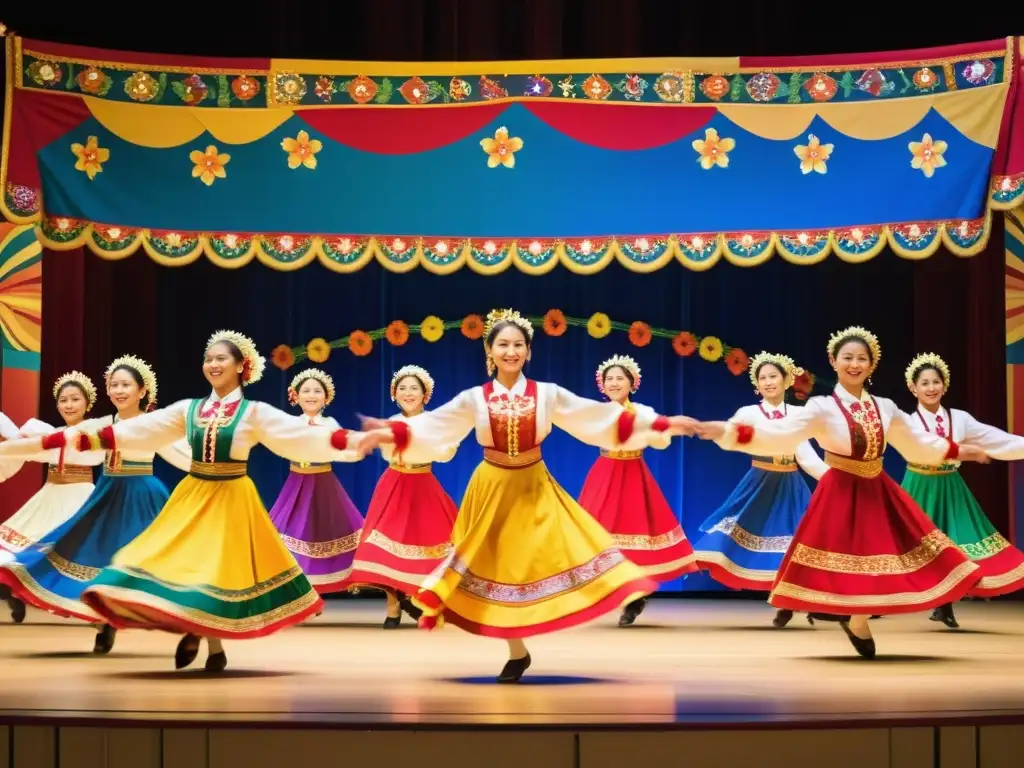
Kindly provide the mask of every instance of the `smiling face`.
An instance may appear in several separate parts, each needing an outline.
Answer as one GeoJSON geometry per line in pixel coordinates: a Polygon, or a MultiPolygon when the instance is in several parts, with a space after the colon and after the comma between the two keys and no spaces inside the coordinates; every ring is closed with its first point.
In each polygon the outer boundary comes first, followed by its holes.
{"type": "Polygon", "coordinates": [[[511,378],[518,376],[530,356],[530,346],[525,332],[518,326],[512,323],[506,323],[500,327],[496,327],[492,334],[493,338],[489,346],[490,353],[499,373],[511,378]]]}
{"type": "Polygon", "coordinates": [[[838,376],[840,385],[848,391],[856,391],[862,388],[871,371],[872,361],[870,352],[866,344],[859,340],[848,340],[840,346],[834,359],[834,366],[838,376]]]}
{"type": "Polygon", "coordinates": [[[424,406],[425,392],[423,385],[416,376],[406,375],[399,380],[395,389],[395,400],[404,414],[409,415],[420,412],[424,406]]]}
{"type": "Polygon", "coordinates": [[[141,377],[134,371],[123,366],[116,369],[111,375],[107,383],[107,393],[112,403],[120,414],[134,414],[143,409],[142,400],[146,394],[146,390],[141,381],[141,377]]]}
{"type": "Polygon", "coordinates": [[[314,416],[320,413],[326,406],[327,393],[322,383],[316,379],[312,378],[308,378],[300,384],[297,394],[298,396],[298,402],[306,416],[314,416]]]}
{"type": "Polygon", "coordinates": [[[914,383],[910,388],[920,404],[928,408],[937,409],[945,392],[945,384],[938,370],[930,365],[916,372],[914,383]]]}
{"type": "Polygon", "coordinates": [[[58,410],[67,425],[73,425],[83,421],[88,405],[88,399],[83,389],[75,383],[69,383],[64,385],[58,393],[56,401],[58,410]]]}
{"type": "Polygon", "coordinates": [[[783,373],[774,363],[762,363],[756,372],[757,388],[762,398],[772,403],[777,403],[784,397],[785,389],[785,378],[783,373]]]}
{"type": "Polygon", "coordinates": [[[632,377],[622,366],[614,365],[605,370],[602,382],[605,394],[613,401],[620,403],[626,401],[631,393],[634,383],[632,377]]]}
{"type": "Polygon", "coordinates": [[[204,375],[213,388],[219,392],[227,393],[240,386],[243,363],[241,353],[232,345],[227,342],[218,342],[207,349],[204,360],[203,369],[204,375]]]}

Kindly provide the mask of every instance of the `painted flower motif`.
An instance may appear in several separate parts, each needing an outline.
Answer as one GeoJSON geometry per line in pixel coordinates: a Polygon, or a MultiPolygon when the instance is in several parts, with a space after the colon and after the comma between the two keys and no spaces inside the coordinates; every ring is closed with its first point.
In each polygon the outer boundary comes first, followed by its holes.
{"type": "Polygon", "coordinates": [[[59,84],[63,77],[63,69],[58,63],[44,60],[37,60],[32,63],[28,69],[29,76],[38,86],[51,87],[59,84]]]}
{"type": "Polygon", "coordinates": [[[595,312],[589,319],[587,323],[587,331],[590,336],[598,339],[606,337],[611,331],[611,321],[607,314],[599,312],[595,312]]]}
{"type": "Polygon", "coordinates": [[[592,74],[583,81],[582,86],[582,91],[589,99],[596,100],[606,100],[612,91],[612,87],[608,81],[602,76],[598,74],[592,74]]]}
{"type": "Polygon", "coordinates": [[[508,129],[504,126],[497,129],[493,138],[486,138],[480,141],[481,148],[488,156],[487,164],[490,169],[501,165],[507,168],[515,168],[515,153],[523,148],[523,139],[516,137],[509,137],[508,129]]]}
{"type": "Polygon", "coordinates": [[[499,82],[482,75],[479,80],[479,87],[481,96],[486,100],[502,99],[508,97],[508,92],[506,88],[502,86],[499,82]]]}
{"type": "Polygon", "coordinates": [[[777,96],[781,85],[781,81],[778,76],[772,73],[761,72],[751,77],[748,81],[746,86],[746,90],[751,99],[758,102],[769,102],[777,96]]]}
{"type": "Polygon", "coordinates": [[[834,148],[832,143],[822,145],[815,135],[809,134],[807,145],[798,145],[794,148],[794,152],[800,161],[800,170],[804,175],[814,172],[824,175],[827,171],[827,162],[834,148]]]}
{"type": "Polygon", "coordinates": [[[366,75],[360,74],[346,84],[346,91],[352,100],[360,104],[365,104],[372,100],[378,92],[378,87],[375,81],[366,75]]]}
{"type": "Polygon", "coordinates": [[[915,72],[912,76],[912,82],[917,89],[924,91],[928,91],[932,90],[938,86],[939,80],[936,74],[929,67],[923,67],[915,72]]]}
{"type": "Polygon", "coordinates": [[[108,161],[110,156],[110,149],[98,147],[98,140],[96,136],[89,136],[85,145],[78,143],[71,144],[71,151],[77,159],[75,169],[85,173],[90,181],[103,170],[102,164],[108,161]]]}
{"type": "Polygon", "coordinates": [[[983,85],[992,82],[995,70],[995,64],[990,60],[981,61],[975,60],[965,66],[962,72],[963,78],[973,85],[983,85]]]}
{"type": "Polygon", "coordinates": [[[428,102],[431,96],[429,87],[425,81],[418,76],[414,76],[406,81],[398,90],[408,103],[413,104],[423,104],[428,102]]]}
{"type": "Polygon", "coordinates": [[[723,346],[721,341],[717,337],[709,336],[702,339],[699,348],[699,353],[700,357],[709,362],[716,362],[722,357],[723,351],[723,346]]]}
{"type": "Polygon", "coordinates": [[[158,85],[155,79],[148,72],[140,71],[135,73],[126,79],[124,85],[124,91],[132,100],[140,102],[147,102],[152,100],[156,96],[158,85]]]}
{"type": "Polygon", "coordinates": [[[193,74],[183,80],[172,83],[172,89],[179,98],[188,106],[194,106],[200,103],[207,97],[209,90],[208,86],[199,75],[193,74]]]}
{"type": "Polygon", "coordinates": [[[438,341],[442,338],[444,331],[444,322],[438,317],[432,315],[425,318],[420,325],[420,332],[422,337],[425,341],[433,343],[438,341]]]}
{"type": "Polygon", "coordinates": [[[316,79],[314,90],[315,95],[325,103],[331,103],[334,92],[334,81],[332,77],[322,76],[316,79]]]}
{"type": "Polygon", "coordinates": [[[271,354],[271,363],[281,370],[286,370],[294,364],[294,354],[291,348],[283,344],[274,348],[271,354]]]}
{"type": "Polygon", "coordinates": [[[288,167],[293,170],[303,166],[311,170],[317,168],[317,161],[316,154],[320,152],[323,146],[321,140],[311,139],[306,131],[302,129],[295,138],[285,138],[281,143],[282,148],[288,155],[288,167]]]}
{"type": "Polygon", "coordinates": [[[650,342],[652,338],[650,327],[645,322],[637,321],[631,324],[628,333],[628,338],[633,345],[639,347],[647,346],[650,342]]]}
{"type": "Polygon", "coordinates": [[[472,88],[471,84],[462,78],[454,77],[450,81],[448,90],[450,98],[455,101],[460,101],[464,100],[470,96],[472,92],[472,88]]]}
{"type": "Polygon", "coordinates": [[[697,349],[697,342],[694,336],[688,332],[680,332],[673,338],[672,343],[673,349],[679,356],[684,357],[692,356],[697,349]]]}
{"type": "Polygon", "coordinates": [[[232,159],[228,153],[219,153],[216,145],[209,145],[205,151],[193,150],[190,154],[190,159],[194,166],[192,172],[193,178],[199,178],[206,186],[211,186],[216,178],[226,178],[225,166],[232,159]]]}
{"type": "Polygon", "coordinates": [[[296,105],[304,98],[307,92],[307,86],[303,77],[297,72],[278,72],[274,78],[274,99],[277,103],[296,105]]]}
{"type": "Polygon", "coordinates": [[[714,167],[727,168],[729,164],[728,153],[735,148],[735,140],[731,138],[720,138],[715,128],[706,128],[705,133],[705,138],[692,141],[692,147],[698,154],[698,161],[703,169],[708,170],[714,167]]]}
{"type": "Polygon", "coordinates": [[[667,102],[677,103],[682,101],[684,97],[686,88],[683,76],[681,72],[666,72],[657,78],[654,85],[654,90],[658,97],[667,102]]]}
{"type": "Polygon", "coordinates": [[[235,97],[244,102],[248,101],[258,95],[261,89],[260,82],[254,78],[249,76],[238,76],[231,83],[231,90],[235,97]]]}
{"type": "Polygon", "coordinates": [[[895,84],[887,78],[881,70],[877,69],[871,69],[864,72],[857,80],[855,84],[858,89],[873,96],[885,96],[891,93],[895,89],[895,84]]]}
{"type": "Polygon", "coordinates": [[[818,102],[826,102],[834,98],[838,90],[838,85],[835,79],[826,73],[816,73],[805,82],[803,86],[812,100],[818,102]]]}
{"type": "Polygon", "coordinates": [[[527,86],[523,95],[530,97],[538,97],[542,98],[550,96],[553,90],[553,83],[549,78],[538,75],[530,77],[527,81],[527,86]]]}
{"type": "Polygon", "coordinates": [[[349,335],[348,346],[349,350],[356,356],[360,357],[369,355],[373,347],[373,340],[366,332],[359,330],[355,330],[349,335]]]}
{"type": "Polygon", "coordinates": [[[702,93],[709,99],[713,101],[718,101],[728,94],[730,90],[730,83],[728,79],[719,74],[714,74],[702,80],[700,86],[702,93]]]}
{"type": "Polygon", "coordinates": [[[624,95],[627,100],[641,101],[649,85],[647,81],[638,74],[631,74],[627,73],[624,79],[615,85],[624,95]]]}
{"type": "Polygon", "coordinates": [[[390,322],[385,331],[385,337],[392,346],[400,346],[405,344],[409,338],[409,328],[407,324],[400,320],[390,322]]]}
{"type": "Polygon", "coordinates": [[[926,177],[931,178],[936,170],[947,164],[944,154],[948,146],[946,141],[934,141],[929,133],[925,133],[920,142],[909,142],[908,147],[912,154],[911,167],[922,171],[926,177]]]}
{"type": "Polygon", "coordinates": [[[311,340],[307,345],[306,350],[307,358],[314,363],[323,363],[327,361],[331,353],[331,348],[329,344],[325,339],[319,337],[311,340]]]}
{"type": "Polygon", "coordinates": [[[478,340],[483,337],[484,321],[480,316],[475,314],[469,314],[463,320],[461,326],[461,332],[464,337],[473,340],[478,340]]]}
{"type": "Polygon", "coordinates": [[[749,358],[743,350],[738,348],[733,348],[726,357],[725,362],[728,370],[735,376],[739,376],[746,372],[750,364],[749,358]]]}
{"type": "Polygon", "coordinates": [[[76,81],[80,89],[85,93],[94,95],[103,92],[107,86],[108,77],[103,71],[95,67],[88,67],[76,76],[76,81]]]}
{"type": "Polygon", "coordinates": [[[551,309],[545,315],[543,319],[543,329],[546,334],[552,336],[561,336],[567,331],[567,324],[565,316],[561,310],[555,309],[551,309]]]}

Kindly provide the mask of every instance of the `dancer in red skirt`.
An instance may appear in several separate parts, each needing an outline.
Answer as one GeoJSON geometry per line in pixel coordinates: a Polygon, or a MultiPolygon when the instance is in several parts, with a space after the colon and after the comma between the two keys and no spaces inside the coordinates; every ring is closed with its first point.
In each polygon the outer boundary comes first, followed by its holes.
{"type": "MultiPolygon", "coordinates": [[[[642,568],[647,576],[659,582],[666,582],[697,570],[694,552],[678,520],[644,461],[642,450],[603,450],[588,474],[578,501],[612,536],[616,546],[627,558],[642,568]]],[[[658,415],[651,407],[629,401],[629,397],[640,388],[641,370],[633,357],[617,355],[601,363],[596,372],[597,387],[601,394],[635,412],[645,414],[652,421],[658,415]]],[[[619,627],[632,625],[645,607],[648,598],[643,597],[626,604],[619,620],[619,627]]],[[[671,434],[652,432],[649,447],[665,450],[671,443],[671,434]]]]}
{"type": "MultiPolygon", "coordinates": [[[[377,484],[369,506],[347,584],[350,588],[371,587],[383,589],[388,599],[387,616],[383,626],[387,629],[399,627],[403,609],[415,620],[423,614],[406,596],[418,592],[425,578],[445,561],[451,550],[451,535],[458,509],[432,473],[430,464],[406,464],[395,454],[392,444],[380,445],[382,457],[390,463],[377,484]]],[[[399,369],[393,376],[390,389],[391,398],[402,411],[391,421],[403,421],[422,412],[433,392],[434,382],[429,373],[421,367],[410,365],[399,369]]]]}
{"type": "Polygon", "coordinates": [[[702,438],[715,440],[721,447],[761,456],[793,452],[802,441],[814,438],[825,451],[825,460],[831,469],[820,480],[776,577],[768,603],[777,608],[809,612],[815,618],[839,622],[859,655],[874,658],[875,644],[867,622],[871,616],[926,611],[961,598],[980,579],[980,569],[938,528],[906,493],[883,471],[882,456],[889,442],[910,462],[931,466],[951,460],[987,462],[984,450],[932,434],[916,432],[909,418],[891,400],[870,396],[864,385],[877,366],[882,352],[875,335],[860,327],[850,327],[833,335],[828,344],[828,357],[840,380],[832,395],[811,398],[803,410],[789,418],[753,426],[722,422],[701,423],[694,428],[702,438]]]}

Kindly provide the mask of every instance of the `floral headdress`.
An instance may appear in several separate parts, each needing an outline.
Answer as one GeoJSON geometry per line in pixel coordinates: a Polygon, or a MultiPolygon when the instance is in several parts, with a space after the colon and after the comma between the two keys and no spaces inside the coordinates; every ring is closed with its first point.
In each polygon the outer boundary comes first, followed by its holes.
{"type": "Polygon", "coordinates": [[[397,370],[393,375],[390,386],[390,395],[393,402],[396,400],[396,390],[399,383],[404,377],[411,376],[417,378],[422,384],[424,388],[424,406],[428,403],[432,395],[434,388],[434,380],[426,369],[415,365],[406,365],[397,370]]]}
{"type": "Polygon", "coordinates": [[[501,322],[509,322],[521,328],[529,340],[533,340],[534,330],[532,324],[516,310],[510,309],[495,309],[488,313],[485,322],[483,336],[485,349],[488,353],[487,364],[488,374],[493,377],[495,366],[489,352],[488,338],[495,325],[501,322]]]}
{"type": "Polygon", "coordinates": [[[153,410],[157,401],[157,394],[158,388],[157,379],[153,370],[143,359],[132,355],[125,355],[114,360],[105,371],[104,378],[108,391],[110,379],[114,372],[121,367],[125,367],[134,371],[141,377],[148,396],[147,410],[153,410]]]}
{"type": "Polygon", "coordinates": [[[869,370],[869,376],[876,370],[881,358],[882,353],[880,345],[876,336],[866,329],[858,326],[852,326],[835,333],[830,337],[827,348],[830,360],[834,360],[837,353],[840,342],[846,339],[857,339],[861,341],[868,347],[871,357],[871,366],[869,370]]]}
{"type": "Polygon", "coordinates": [[[260,355],[253,341],[249,338],[234,331],[222,330],[212,334],[207,344],[207,349],[220,342],[229,342],[235,345],[243,356],[243,367],[241,375],[242,386],[256,383],[261,379],[264,372],[266,363],[265,358],[260,355]]]}
{"type": "Polygon", "coordinates": [[[288,402],[292,405],[298,404],[298,389],[307,379],[313,379],[319,382],[325,390],[326,396],[324,405],[327,406],[334,400],[336,392],[333,380],[329,375],[319,369],[311,368],[303,371],[296,375],[292,380],[287,389],[287,394],[288,402]]]}
{"type": "Polygon", "coordinates": [[[925,353],[917,356],[911,361],[905,372],[905,378],[909,389],[915,385],[915,373],[920,369],[928,367],[932,367],[938,370],[946,388],[948,391],[950,380],[950,372],[948,366],[943,359],[934,353],[925,353]]]}
{"type": "Polygon", "coordinates": [[[616,355],[601,363],[598,367],[596,373],[597,388],[603,396],[605,393],[603,384],[605,372],[610,368],[618,366],[629,372],[633,380],[631,393],[635,393],[639,389],[641,378],[641,370],[639,366],[631,356],[616,355]]]}
{"type": "Polygon", "coordinates": [[[83,373],[76,371],[72,371],[59,377],[53,386],[53,396],[56,401],[62,388],[69,384],[73,384],[82,389],[85,394],[87,402],[86,412],[90,411],[96,403],[97,397],[97,391],[92,381],[83,373]]]}
{"type": "Polygon", "coordinates": [[[749,369],[750,380],[756,390],[758,386],[757,375],[761,366],[767,363],[775,366],[782,371],[785,390],[793,385],[795,377],[799,376],[803,373],[803,369],[797,366],[792,358],[784,355],[763,351],[751,358],[749,369]]]}

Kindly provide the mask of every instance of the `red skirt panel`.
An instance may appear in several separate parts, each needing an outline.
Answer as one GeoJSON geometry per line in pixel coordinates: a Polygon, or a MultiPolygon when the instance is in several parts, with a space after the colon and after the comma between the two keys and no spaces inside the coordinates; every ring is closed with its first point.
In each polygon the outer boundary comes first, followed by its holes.
{"type": "Polygon", "coordinates": [[[356,549],[351,572],[345,582],[346,589],[364,586],[393,589],[411,594],[418,593],[424,579],[445,561],[451,550],[451,534],[458,512],[457,507],[431,472],[403,472],[388,467],[378,482],[368,508],[360,541],[356,549]]]}
{"type": "Polygon", "coordinates": [[[642,568],[647,577],[664,582],[698,570],[694,552],[677,518],[642,458],[616,458],[600,456],[588,474],[578,502],[612,535],[618,549],[631,561],[642,568]]]}
{"type": "Polygon", "coordinates": [[[810,612],[881,615],[920,612],[957,600],[969,592],[981,576],[981,570],[936,526],[908,495],[884,472],[872,479],[833,468],[819,482],[776,577],[769,603],[778,608],[810,612]]]}

